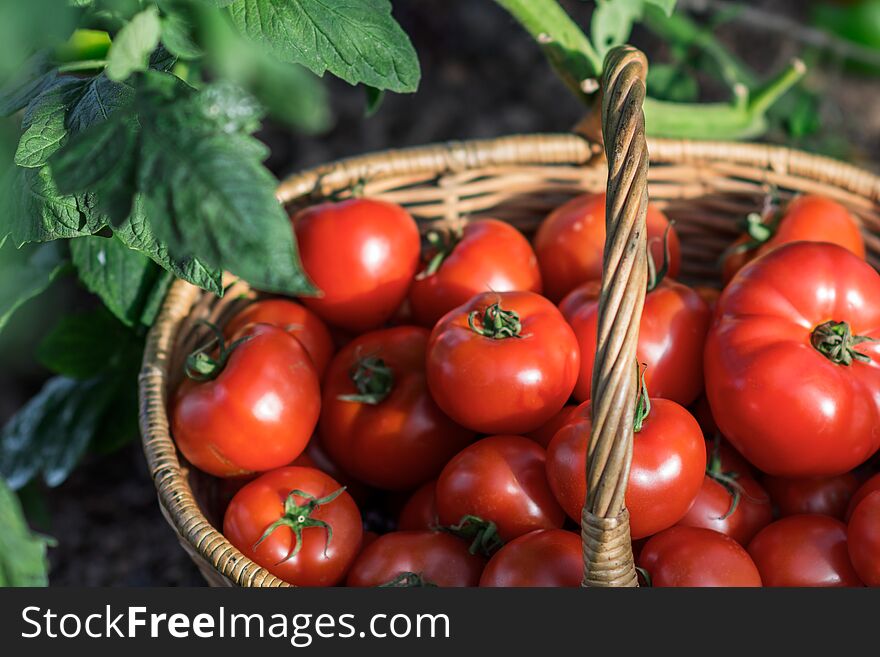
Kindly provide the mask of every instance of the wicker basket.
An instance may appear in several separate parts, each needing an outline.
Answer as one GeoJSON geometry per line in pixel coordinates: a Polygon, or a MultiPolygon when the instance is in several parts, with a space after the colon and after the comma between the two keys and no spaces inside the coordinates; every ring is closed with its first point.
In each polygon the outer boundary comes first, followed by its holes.
{"type": "MultiPolygon", "coordinates": [[[[635,586],[636,581],[623,498],[632,450],[632,417],[635,394],[635,347],[646,279],[644,214],[649,184],[651,200],[675,220],[682,243],[682,280],[717,285],[719,256],[740,232],[740,219],[759,208],[771,187],[784,199],[802,191],[822,194],[841,202],[861,221],[871,264],[880,265],[880,178],[855,167],[822,157],[766,145],[650,139],[645,142],[642,109],[646,63],[640,52],[623,47],[612,51],[606,64],[603,111],[606,158],[601,145],[572,134],[514,136],[490,140],[451,143],[378,153],[339,161],[289,177],[278,187],[279,198],[291,211],[362,185],[364,194],[404,205],[425,229],[435,223],[459,221],[463,216],[490,216],[506,220],[529,233],[552,208],[585,191],[608,190],[606,272],[600,303],[600,334],[593,385],[594,427],[590,445],[589,497],[585,504],[582,524],[585,570],[585,586],[635,586]]],[[[141,429],[146,456],[158,493],[161,509],[209,583],[218,586],[285,586],[283,582],[244,556],[217,529],[220,520],[212,480],[183,464],[170,434],[165,401],[179,380],[184,355],[206,337],[197,321],[204,317],[221,324],[255,296],[245,283],[236,281],[222,300],[180,280],[171,288],[147,341],[140,381],[141,429]]]]}

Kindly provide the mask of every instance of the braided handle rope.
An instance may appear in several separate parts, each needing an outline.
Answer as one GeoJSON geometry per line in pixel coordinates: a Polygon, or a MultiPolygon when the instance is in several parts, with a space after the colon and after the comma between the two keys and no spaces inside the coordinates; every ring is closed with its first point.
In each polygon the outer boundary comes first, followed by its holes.
{"type": "Polygon", "coordinates": [[[603,79],[602,119],[608,170],[604,264],[598,314],[598,334],[592,383],[592,430],[588,449],[587,496],[581,520],[584,558],[584,586],[616,587],[637,585],[624,497],[632,458],[633,422],[638,389],[638,369],[636,353],[639,323],[645,298],[647,281],[647,252],[646,227],[648,152],[645,136],[643,107],[647,64],[644,54],[628,45],[612,49],[606,56],[603,79]]]}

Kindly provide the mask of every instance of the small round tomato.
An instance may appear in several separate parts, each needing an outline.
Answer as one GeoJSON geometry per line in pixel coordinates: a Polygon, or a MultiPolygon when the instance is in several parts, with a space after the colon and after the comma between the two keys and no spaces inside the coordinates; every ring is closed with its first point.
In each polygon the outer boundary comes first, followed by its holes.
{"type": "Polygon", "coordinates": [[[216,476],[236,476],[255,471],[263,471],[289,464],[303,451],[314,429],[320,410],[320,393],[318,376],[311,360],[302,344],[282,329],[259,323],[248,328],[229,347],[223,342],[215,359],[203,351],[194,353],[188,361],[188,371],[193,378],[184,379],[176,394],[172,411],[172,430],[177,446],[189,462],[201,470],[216,476]]]}
{"type": "Polygon", "coordinates": [[[383,535],[363,550],[351,568],[346,582],[349,587],[398,587],[415,586],[470,587],[478,584],[485,562],[483,557],[469,553],[467,543],[445,532],[429,531],[398,531],[383,535]]]}
{"type": "Polygon", "coordinates": [[[564,426],[577,415],[578,406],[575,404],[566,404],[563,409],[538,428],[525,434],[525,435],[539,444],[546,449],[558,430],[564,426]]]}
{"type": "Polygon", "coordinates": [[[291,300],[281,299],[265,299],[250,304],[232,318],[224,329],[225,336],[229,339],[248,325],[259,323],[269,324],[284,329],[301,342],[316,368],[321,379],[335,350],[332,338],[327,328],[317,315],[301,305],[291,300]]]}
{"type": "Polygon", "coordinates": [[[867,586],[880,587],[880,491],[874,491],[862,499],[854,510],[848,526],[847,533],[848,552],[852,563],[858,575],[867,586]]]}
{"type": "Polygon", "coordinates": [[[436,503],[439,520],[444,527],[460,526],[463,531],[483,532],[479,542],[488,543],[492,532],[491,522],[502,541],[508,541],[536,529],[556,529],[563,525],[565,514],[557,503],[550,489],[545,471],[545,451],[533,441],[520,436],[500,435],[485,438],[467,447],[449,461],[438,479],[436,489],[436,503]]]}
{"type": "Polygon", "coordinates": [[[730,281],[739,269],[752,260],[784,244],[802,241],[832,243],[845,248],[860,258],[865,259],[865,245],[858,223],[844,206],[830,199],[817,195],[807,194],[793,199],[783,212],[764,217],[756,213],[748,216],[748,231],[740,237],[726,253],[722,263],[722,277],[725,284],[730,281]]]}
{"type": "Polygon", "coordinates": [[[406,296],[412,278],[418,266],[420,243],[418,227],[412,217],[400,206],[375,199],[357,198],[333,203],[324,203],[301,210],[292,219],[304,270],[321,292],[320,296],[301,299],[303,303],[330,324],[358,333],[378,328],[391,318],[406,296]]]}
{"type": "Polygon", "coordinates": [[[410,288],[409,302],[416,323],[431,328],[447,312],[465,303],[476,294],[489,291],[497,292],[524,291],[541,292],[541,279],[536,257],[527,239],[510,224],[493,219],[482,219],[467,223],[459,233],[428,233],[433,245],[427,251],[422,272],[417,275],[410,288]]]}
{"type": "Polygon", "coordinates": [[[765,586],[778,587],[838,587],[861,586],[861,582],[848,556],[846,526],[837,519],[817,514],[801,514],[780,519],[761,530],[750,542],[748,550],[759,570],[765,586]]]}
{"type": "Polygon", "coordinates": [[[845,520],[848,522],[855,508],[866,496],[875,491],[880,491],[880,472],[863,483],[855,492],[850,500],[845,516],[845,520]]]}
{"type": "MultiPolygon", "coordinates": [[[[587,281],[601,279],[606,232],[605,218],[606,198],[605,193],[579,195],[557,208],[544,219],[535,235],[534,244],[546,296],[557,303],[574,288],[587,281]]],[[[663,213],[653,205],[649,203],[646,217],[649,245],[655,262],[665,262],[663,242],[668,229],[667,243],[670,257],[669,276],[676,277],[680,262],[680,248],[678,236],[663,213]]]]}
{"type": "MultiPolygon", "coordinates": [[[[646,380],[652,395],[686,405],[694,401],[703,389],[703,350],[705,338],[711,321],[711,313],[705,302],[692,289],[668,279],[664,279],[647,295],[640,323],[637,351],[638,361],[647,365],[646,380]]],[[[573,394],[580,402],[590,398],[598,322],[598,303],[601,285],[600,281],[592,281],[582,285],[570,293],[560,304],[560,309],[574,331],[582,355],[578,379],[573,394]]]]}
{"type": "Polygon", "coordinates": [[[705,477],[702,488],[688,511],[677,524],[681,526],[700,527],[713,530],[731,537],[742,545],[747,545],[759,530],[772,522],[772,510],[769,497],[764,489],[753,478],[734,476],[735,473],[721,472],[715,473],[709,468],[705,477]]]}
{"type": "Polygon", "coordinates": [[[859,486],[859,479],[850,472],[830,477],[817,477],[792,479],[780,477],[766,476],[762,481],[781,517],[810,513],[826,515],[843,520],[851,498],[859,486]]]}
{"type": "Polygon", "coordinates": [[[490,560],[483,571],[479,585],[483,587],[577,587],[581,584],[583,573],[583,556],[580,536],[576,533],[560,529],[536,530],[515,539],[501,548],[490,560]]]}
{"type": "Polygon", "coordinates": [[[440,525],[436,507],[436,481],[432,480],[424,484],[413,493],[404,505],[398,517],[398,530],[434,530],[440,525]]]}
{"type": "Polygon", "coordinates": [[[524,433],[537,429],[560,411],[570,396],[578,374],[580,356],[574,334],[556,307],[544,298],[531,292],[482,293],[444,316],[431,333],[427,354],[427,377],[431,394],[442,410],[458,423],[480,433],[524,433]]]}
{"type": "Polygon", "coordinates": [[[728,536],[705,528],[676,526],[661,532],[650,539],[641,550],[638,564],[650,577],[650,584],[655,587],[760,587],[762,583],[761,575],[752,559],[743,547],[728,536]]]}
{"type": "Polygon", "coordinates": [[[243,554],[285,581],[298,586],[333,586],[342,580],[361,548],[363,530],[360,512],[352,499],[336,481],[318,470],[304,467],[288,467],[277,469],[262,475],[242,488],[231,501],[223,520],[223,533],[243,554]]]}
{"type": "Polygon", "coordinates": [[[874,340],[880,337],[880,276],[872,267],[838,245],[803,242],[781,246],[744,267],[722,294],[706,344],[704,363],[706,388],[712,413],[723,435],[752,463],[767,474],[794,478],[843,474],[862,463],[880,448],[880,342],[874,340]]]}
{"type": "MultiPolygon", "coordinates": [[[[635,539],[646,537],[673,525],[683,517],[701,490],[706,466],[705,444],[698,424],[684,408],[672,401],[653,398],[650,404],[650,410],[635,433],[631,466],[625,497],[626,506],[629,511],[631,536],[635,539]]],[[[559,430],[549,446],[547,456],[547,478],[557,500],[571,519],[579,524],[587,493],[586,475],[587,449],[591,428],[590,406],[588,402],[578,407],[580,416],[559,430]]]]}
{"type": "Polygon", "coordinates": [[[372,486],[388,490],[409,490],[436,476],[451,457],[474,439],[474,433],[456,424],[440,410],[429,395],[425,375],[425,356],[429,333],[421,327],[394,327],[364,334],[346,345],[332,361],[325,378],[319,432],[327,453],[346,472],[372,486]]]}

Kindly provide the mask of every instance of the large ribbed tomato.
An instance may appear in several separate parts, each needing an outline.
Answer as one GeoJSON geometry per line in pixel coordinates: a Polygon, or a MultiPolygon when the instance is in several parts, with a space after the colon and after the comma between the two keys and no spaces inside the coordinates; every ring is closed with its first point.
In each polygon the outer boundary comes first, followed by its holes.
{"type": "MultiPolygon", "coordinates": [[[[606,193],[578,195],[549,214],[538,229],[534,242],[546,296],[557,303],[574,288],[588,281],[601,279],[606,230],[605,223],[606,193]]],[[[664,214],[652,204],[649,203],[646,217],[649,245],[656,263],[664,262],[663,239],[670,224],[664,214]]],[[[679,268],[680,256],[679,240],[674,229],[668,229],[668,248],[670,256],[669,276],[676,276],[679,268]]]]}
{"type": "Polygon", "coordinates": [[[545,298],[530,292],[482,293],[444,316],[431,333],[427,354],[427,378],[431,394],[442,410],[461,425],[482,433],[525,433],[538,428],[561,410],[570,396],[578,374],[580,357],[574,333],[556,307],[545,298]]]}
{"type": "Polygon", "coordinates": [[[873,341],[880,337],[880,275],[866,263],[838,245],[801,242],[780,247],[743,268],[722,295],[706,345],[705,360],[706,387],[712,413],[723,435],[752,463],[767,474],[792,477],[840,475],[862,463],[880,447],[880,342],[873,341]]]}
{"type": "MultiPolygon", "coordinates": [[[[694,401],[702,390],[703,351],[705,336],[711,322],[711,311],[703,299],[689,287],[666,278],[647,294],[640,322],[637,355],[639,361],[647,366],[646,381],[652,395],[686,405],[694,401]]],[[[561,311],[574,330],[582,355],[578,380],[574,390],[574,397],[582,402],[590,398],[592,377],[597,338],[598,305],[601,283],[593,280],[580,286],[566,296],[560,305],[561,311]]]]}
{"type": "Polygon", "coordinates": [[[560,529],[534,530],[519,537],[502,547],[490,560],[484,570],[479,583],[480,587],[576,587],[581,584],[583,569],[583,554],[580,534],[560,529]]]}
{"type": "Polygon", "coordinates": [[[230,346],[223,344],[217,357],[213,358],[206,353],[196,353],[190,359],[188,370],[193,377],[185,379],[176,393],[171,414],[173,436],[180,450],[195,467],[217,476],[235,476],[255,471],[263,471],[289,464],[306,448],[320,413],[320,393],[318,376],[312,361],[302,344],[282,329],[266,324],[256,324],[245,329],[230,346]]]}
{"type": "Polygon", "coordinates": [[[416,323],[431,328],[449,311],[465,303],[476,294],[484,292],[532,291],[538,293],[542,291],[540,272],[535,254],[527,239],[516,229],[508,223],[493,219],[482,219],[468,222],[459,233],[428,233],[435,236],[434,243],[426,252],[422,271],[417,275],[410,288],[409,297],[410,308],[416,323]]]}
{"type": "Polygon", "coordinates": [[[364,334],[346,345],[332,361],[325,378],[319,431],[323,445],[334,462],[357,479],[376,487],[389,490],[409,490],[436,476],[449,459],[473,439],[474,433],[456,424],[439,409],[429,394],[425,378],[425,351],[429,333],[425,328],[409,326],[385,329],[364,334]]]}
{"type": "Polygon", "coordinates": [[[308,207],[295,215],[292,220],[304,270],[321,292],[320,296],[301,299],[303,303],[330,324],[354,332],[362,332],[381,327],[395,312],[405,298],[411,281],[417,269],[420,249],[420,238],[416,222],[402,207],[375,199],[357,198],[334,203],[330,202],[308,207]]]}

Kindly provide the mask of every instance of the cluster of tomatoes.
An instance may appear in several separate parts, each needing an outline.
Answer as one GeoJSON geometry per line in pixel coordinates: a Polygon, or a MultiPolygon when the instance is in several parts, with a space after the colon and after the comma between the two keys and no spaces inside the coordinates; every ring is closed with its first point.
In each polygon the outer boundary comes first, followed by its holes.
{"type": "MultiPolygon", "coordinates": [[[[300,211],[292,220],[305,270],[323,294],[298,301],[276,298],[255,301],[220,329],[214,341],[189,356],[186,377],[171,402],[172,428],[178,447],[192,465],[225,481],[231,494],[222,531],[244,554],[291,584],[309,586],[578,586],[584,565],[578,528],[586,493],[587,449],[591,427],[590,394],[605,233],[605,195],[591,194],[575,198],[548,215],[531,241],[508,223],[484,218],[421,237],[415,221],[402,207],[367,197],[322,204],[300,211]]],[[[865,262],[865,247],[856,222],[837,202],[809,194],[748,221],[748,230],[725,255],[723,292],[677,282],[681,250],[675,230],[659,210],[649,205],[647,220],[651,273],[639,334],[640,392],[626,502],[637,563],[644,582],[657,586],[823,586],[880,585],[880,473],[870,477],[880,438],[880,275],[865,262]]]]}

